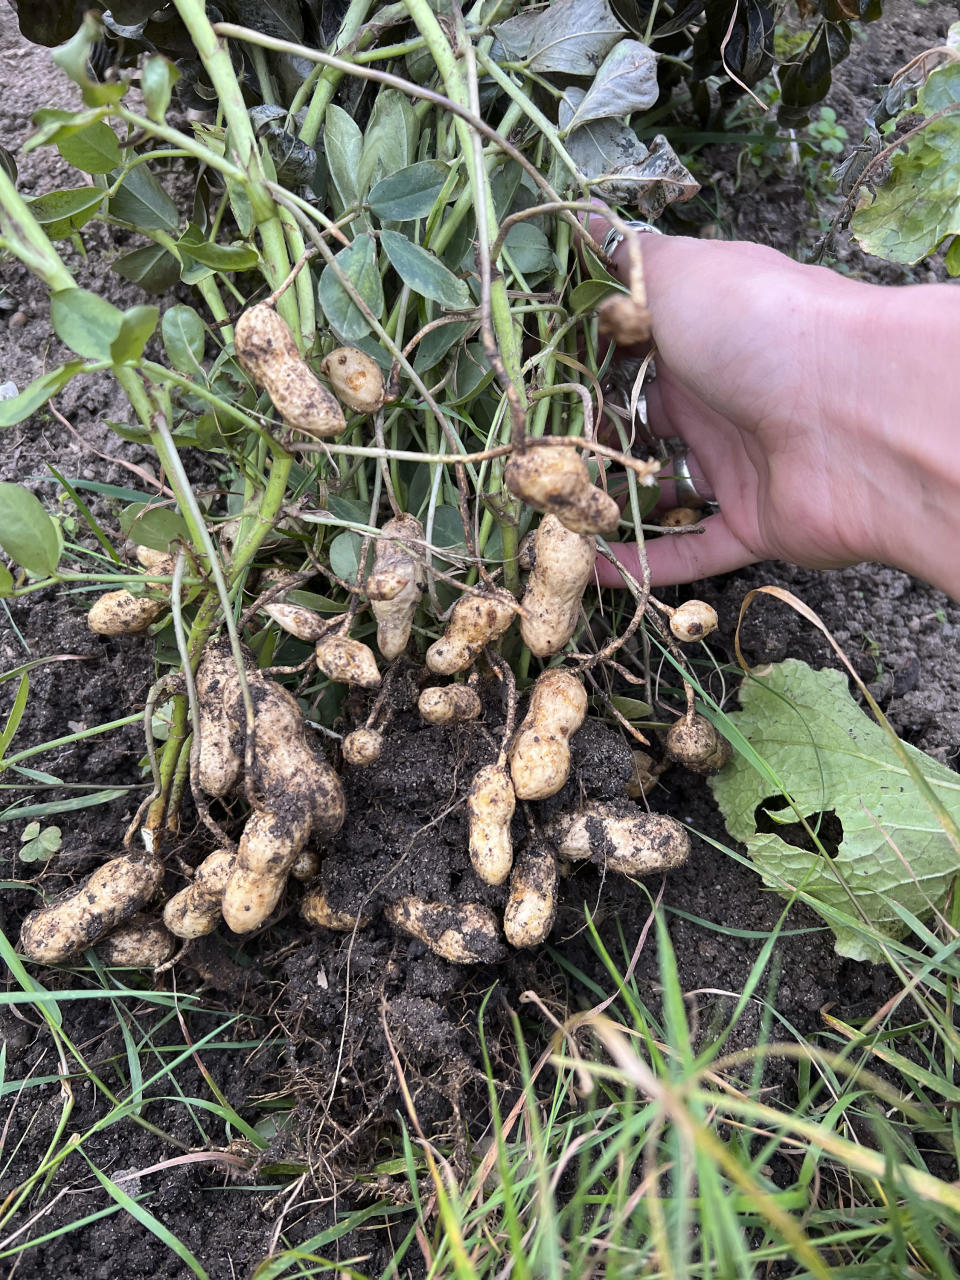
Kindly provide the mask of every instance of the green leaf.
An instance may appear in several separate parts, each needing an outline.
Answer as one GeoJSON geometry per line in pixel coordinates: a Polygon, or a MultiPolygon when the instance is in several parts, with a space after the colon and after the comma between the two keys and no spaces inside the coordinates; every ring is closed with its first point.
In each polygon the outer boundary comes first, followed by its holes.
{"type": "Polygon", "coordinates": [[[90,174],[107,174],[121,163],[122,157],[119,141],[111,128],[102,121],[95,121],[78,132],[59,137],[56,144],[61,155],[69,164],[90,174]]]}
{"type": "MultiPolygon", "coordinates": [[[[745,843],[766,884],[786,896],[799,885],[815,907],[821,908],[836,937],[836,952],[854,959],[880,960],[882,951],[851,922],[860,912],[880,932],[896,938],[905,932],[897,906],[923,918],[944,904],[960,866],[960,859],[882,728],[863,713],[848,692],[846,676],[835,670],[816,671],[798,660],[789,660],[770,666],[762,677],[746,679],[740,689],[741,710],[729,719],[773,773],[800,813],[814,825],[818,814],[832,812],[842,825],[842,838],[834,856],[824,857],[757,828],[757,809],[783,806],[777,786],[740,754],[710,783],[731,836],[745,843]],[[852,919],[849,925],[837,918],[838,913],[852,919]]],[[[908,745],[905,750],[948,810],[960,820],[960,776],[908,745]]]]}
{"type": "Polygon", "coordinates": [[[371,209],[380,219],[390,221],[404,221],[427,216],[431,212],[448,178],[448,166],[438,161],[423,161],[408,166],[383,179],[372,188],[368,197],[368,203],[371,209]]]}
{"type": "Polygon", "coordinates": [[[139,361],[147,342],[155,331],[159,317],[159,309],[155,306],[140,305],[128,309],[124,312],[119,332],[110,345],[110,354],[114,365],[139,361]]]}
{"type": "Polygon", "coordinates": [[[41,830],[40,822],[34,821],[27,824],[20,836],[22,842],[33,840],[38,836],[41,830]]]}
{"type": "Polygon", "coordinates": [[[16,184],[18,173],[17,166],[14,156],[7,148],[0,146],[0,169],[5,173],[12,183],[16,184]]]}
{"type": "Polygon", "coordinates": [[[26,201],[28,208],[52,240],[67,238],[81,228],[95,216],[104,198],[104,191],[94,187],[58,190],[26,201]]]}
{"type": "Polygon", "coordinates": [[[383,88],[377,96],[365,130],[362,152],[356,178],[357,193],[362,197],[373,184],[409,165],[414,160],[419,127],[416,114],[408,98],[397,90],[383,88]]]}
{"type": "Polygon", "coordinates": [[[454,309],[470,309],[473,305],[473,300],[467,285],[450,271],[434,254],[414,243],[396,231],[383,230],[380,237],[382,246],[389,260],[403,282],[411,287],[414,292],[443,306],[454,309]]]}
{"type": "Polygon", "coordinates": [[[92,107],[116,103],[124,96],[127,86],[124,82],[101,83],[90,75],[90,59],[94,46],[103,36],[102,25],[94,13],[89,12],[84,15],[82,24],[73,36],[52,51],[53,61],[81,88],[84,105],[92,107]]]}
{"type": "Polygon", "coordinates": [[[163,123],[170,102],[173,87],[180,78],[180,73],[171,61],[160,55],[152,55],[145,58],[141,70],[141,88],[147,108],[148,117],[157,123],[163,123]]]}
{"type": "Polygon", "coordinates": [[[555,257],[548,238],[541,229],[530,222],[519,222],[510,229],[505,240],[505,247],[517,270],[526,277],[535,277],[555,269],[555,257]]]}
{"type": "Polygon", "coordinates": [[[167,507],[149,507],[145,504],[135,504],[122,511],[119,518],[124,535],[135,543],[162,552],[168,551],[172,543],[178,539],[189,542],[189,532],[183,517],[167,507]]]}
{"type": "Polygon", "coordinates": [[[324,144],[329,173],[343,208],[354,207],[359,201],[357,178],[363,147],[363,134],[351,115],[335,104],[330,104],[326,111],[324,127],[324,144]]]}
{"type": "Polygon", "coordinates": [[[425,336],[417,347],[414,362],[414,368],[421,373],[434,367],[447,353],[451,348],[462,340],[475,326],[471,321],[453,321],[432,330],[425,336]]]}
{"type": "Polygon", "coordinates": [[[0,401],[0,428],[12,426],[26,419],[43,406],[50,397],[62,389],[78,371],[83,366],[81,361],[71,361],[42,375],[29,384],[17,395],[9,399],[0,401]]]}
{"type": "MultiPolygon", "coordinates": [[[[351,245],[337,253],[335,261],[374,315],[379,319],[383,313],[384,300],[374,241],[368,234],[357,235],[351,245]]],[[[318,292],[319,301],[328,323],[342,339],[348,342],[363,338],[370,330],[369,322],[344,289],[329,263],[321,275],[318,292]]]]}
{"type": "Polygon", "coordinates": [[[0,565],[0,599],[9,596],[13,589],[14,584],[12,575],[8,569],[4,566],[0,565]]]}
{"type": "Polygon", "coordinates": [[[653,710],[650,704],[638,699],[622,696],[611,697],[611,704],[627,719],[632,722],[647,720],[653,715],[653,710]]]}
{"type": "Polygon", "coordinates": [[[118,308],[93,292],[77,288],[58,291],[51,295],[51,321],[58,338],[79,355],[95,359],[111,359],[110,347],[122,328],[123,314],[118,308]]]}
{"type": "Polygon", "coordinates": [[[179,226],[180,218],[177,206],[145,164],[138,164],[125,175],[116,193],[109,202],[109,211],[112,216],[129,224],[136,229],[175,232],[179,226]]]}
{"type": "Polygon", "coordinates": [[[202,319],[195,309],[182,303],[169,308],[164,312],[161,324],[161,331],[165,352],[171,367],[186,375],[191,376],[202,369],[201,364],[204,355],[205,341],[205,329],[202,319]]]}
{"type": "Polygon", "coordinates": [[[260,256],[256,249],[248,244],[221,245],[207,240],[200,228],[191,223],[177,243],[184,253],[197,262],[216,271],[228,271],[249,270],[259,262],[260,256]]]}
{"type": "Polygon", "coordinates": [[[138,285],[148,293],[157,294],[165,293],[178,281],[180,273],[180,264],[166,249],[158,245],[151,244],[124,255],[113,264],[113,270],[123,278],[138,285]]]}
{"type": "Polygon", "coordinates": [[[361,536],[355,532],[347,530],[340,533],[331,542],[329,552],[329,561],[331,570],[344,580],[353,581],[356,576],[359,565],[359,559],[362,542],[361,536]]]}
{"type": "Polygon", "coordinates": [[[25,488],[10,482],[0,482],[0,545],[9,556],[34,576],[43,577],[52,574],[56,569],[60,553],[60,539],[56,525],[39,500],[25,488]]]}
{"type": "Polygon", "coordinates": [[[954,277],[960,275],[960,236],[956,236],[953,240],[945,255],[944,263],[950,276],[954,277]]]}
{"type": "Polygon", "coordinates": [[[28,701],[30,683],[28,673],[24,672],[21,676],[14,702],[0,737],[0,759],[4,756],[8,747],[14,738],[21,722],[28,701]]]}

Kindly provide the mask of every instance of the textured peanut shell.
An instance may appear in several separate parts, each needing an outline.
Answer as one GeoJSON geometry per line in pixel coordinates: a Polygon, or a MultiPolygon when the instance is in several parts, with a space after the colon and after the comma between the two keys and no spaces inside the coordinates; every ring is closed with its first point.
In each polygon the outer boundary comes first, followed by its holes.
{"type": "Polygon", "coordinates": [[[418,712],[427,723],[434,725],[445,725],[468,721],[478,717],[482,709],[481,701],[475,690],[466,685],[456,684],[443,687],[432,687],[422,690],[418,700],[418,712]]]}
{"type": "Polygon", "coordinates": [[[135,554],[139,564],[157,576],[172,574],[175,566],[175,557],[168,553],[160,551],[138,544],[135,548],[135,554]]]}
{"type": "Polygon", "coordinates": [[[510,626],[518,610],[517,602],[509,592],[498,589],[482,594],[463,595],[454,607],[444,635],[427,650],[426,663],[428,670],[439,675],[452,675],[465,670],[472,665],[484,647],[499,638],[510,626]]]}
{"type": "Polygon", "coordinates": [[[510,873],[513,863],[513,851],[510,828],[517,801],[507,767],[493,764],[482,767],[473,779],[467,801],[469,821],[469,853],[474,870],[480,879],[491,885],[503,884],[510,873]]]}
{"type": "Polygon", "coordinates": [[[540,800],[556,794],[566,782],[570,768],[569,738],[581,727],[586,713],[587,697],[582,684],[576,676],[564,669],[550,669],[539,677],[533,688],[527,713],[510,747],[509,758],[512,779],[517,799],[540,800]]]}
{"type": "Polygon", "coordinates": [[[701,518],[698,511],[689,507],[684,506],[667,509],[659,516],[659,525],[664,528],[685,527],[697,524],[701,518]]]}
{"type": "Polygon", "coordinates": [[[266,389],[276,409],[287,425],[313,438],[325,439],[339,435],[346,426],[343,410],[336,398],[319,380],[299,354],[292,332],[278,313],[265,304],[259,304],[245,311],[237,321],[234,338],[237,358],[256,383],[266,389]]]}
{"type": "Polygon", "coordinates": [[[504,934],[511,946],[522,948],[541,945],[549,935],[556,913],[557,883],[558,877],[556,859],[552,851],[544,846],[529,848],[517,858],[510,880],[510,893],[504,912],[504,934]]]}
{"type": "Polygon", "coordinates": [[[626,802],[596,802],[576,812],[558,815],[549,826],[550,837],[559,857],[567,861],[593,859],[604,864],[607,868],[624,874],[640,876],[673,868],[687,861],[690,850],[690,837],[682,824],[668,816],[652,813],[626,802]]]}
{"type": "Polygon", "coordinates": [[[350,409],[358,413],[373,413],[381,408],[385,400],[385,389],[382,371],[376,361],[368,354],[354,347],[344,346],[332,351],[322,362],[321,371],[329,381],[337,398],[350,409]]]}
{"type": "Polygon", "coordinates": [[[147,915],[140,915],[129,920],[97,944],[97,953],[107,965],[136,968],[155,968],[164,963],[172,956],[176,948],[176,940],[160,919],[147,915]]]}
{"type": "Polygon", "coordinates": [[[183,939],[190,939],[206,935],[214,930],[221,916],[221,898],[234,862],[234,855],[226,850],[217,850],[204,859],[196,869],[193,881],[167,901],[163,914],[164,924],[171,933],[183,939]]]}
{"type": "Polygon", "coordinates": [[[136,596],[122,589],[102,594],[89,610],[87,616],[87,624],[90,630],[97,634],[112,636],[137,634],[145,630],[162,615],[167,607],[166,602],[143,596],[136,596]]]}
{"type": "Polygon", "coordinates": [[[553,514],[572,532],[584,534],[612,534],[616,530],[620,517],[619,509],[614,499],[591,483],[589,472],[579,453],[573,448],[530,446],[522,453],[514,453],[504,471],[504,480],[511,493],[534,508],[553,514]]]}
{"type": "Polygon", "coordinates": [[[283,893],[287,878],[286,872],[276,876],[265,875],[235,865],[224,891],[221,904],[223,919],[231,931],[240,934],[247,933],[260,926],[271,914],[283,893]]]}
{"type": "Polygon", "coordinates": [[[203,791],[217,797],[225,796],[237,783],[242,767],[242,728],[237,729],[226,705],[239,697],[239,678],[229,645],[223,642],[207,644],[196,674],[196,684],[199,707],[199,743],[195,746],[198,753],[197,780],[203,791]]]}
{"type": "Polygon", "coordinates": [[[581,598],[593,572],[596,555],[595,537],[571,532],[555,516],[547,514],[537,530],[534,546],[534,565],[522,602],[521,634],[530,651],[542,658],[559,652],[571,639],[578,622],[581,598]]]}
{"type": "Polygon", "coordinates": [[[387,521],[376,544],[372,571],[365,588],[378,624],[377,643],[383,657],[390,661],[403,652],[409,639],[413,621],[425,584],[425,570],[415,551],[408,550],[404,545],[415,547],[423,541],[424,531],[420,522],[408,513],[387,521]]]}
{"type": "Polygon", "coordinates": [[[290,867],[290,876],[302,883],[306,883],[316,878],[320,871],[322,860],[319,853],[315,850],[310,848],[304,848],[297,855],[290,867]]]}
{"type": "Polygon", "coordinates": [[[325,624],[320,615],[302,606],[278,602],[262,605],[262,611],[279,625],[284,630],[299,639],[308,643],[316,643],[324,634],[325,624]]]}
{"type": "Polygon", "coordinates": [[[420,940],[436,954],[453,963],[469,964],[494,962],[502,958],[504,953],[495,916],[489,909],[478,903],[447,904],[431,902],[409,895],[386,907],[384,914],[393,925],[420,940]]]}
{"type": "Polygon", "coordinates": [[[97,942],[148,903],[160,885],[164,870],[159,860],[143,854],[122,856],[106,862],[83,881],[45,906],[29,914],[22,923],[21,945],[28,958],[41,963],[54,964],[97,942]]]}
{"type": "Polygon", "coordinates": [[[677,607],[670,619],[670,630],[677,639],[685,643],[695,643],[704,639],[715,631],[718,625],[718,617],[714,608],[706,602],[699,600],[689,600],[677,607]]]}
{"type": "Polygon", "coordinates": [[[344,761],[352,766],[365,767],[374,763],[379,759],[383,745],[383,735],[374,729],[361,728],[353,731],[344,737],[342,744],[342,752],[344,761]]]}
{"type": "Polygon", "coordinates": [[[704,716],[695,714],[689,718],[685,717],[675,723],[667,733],[665,741],[665,752],[670,759],[696,772],[708,775],[717,774],[732,758],[732,749],[729,743],[704,716]]]}
{"type": "Polygon", "coordinates": [[[338,932],[353,932],[355,927],[360,928],[367,927],[373,917],[365,916],[358,917],[348,912],[337,911],[330,907],[322,889],[314,888],[305,894],[300,903],[300,912],[304,919],[312,925],[329,929],[338,932]]]}
{"type": "Polygon", "coordinates": [[[379,685],[381,678],[374,653],[367,645],[343,636],[331,636],[318,642],[315,650],[318,669],[334,681],[355,685],[365,688],[373,688],[379,685]]]}

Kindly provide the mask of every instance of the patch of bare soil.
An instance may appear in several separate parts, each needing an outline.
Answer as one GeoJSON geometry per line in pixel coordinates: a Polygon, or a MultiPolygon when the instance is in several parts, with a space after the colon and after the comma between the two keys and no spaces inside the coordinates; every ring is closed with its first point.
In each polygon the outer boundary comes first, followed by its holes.
{"type": "MultiPolygon", "coordinates": [[[[594,993],[571,976],[577,970],[606,990],[610,981],[583,929],[583,905],[593,913],[603,944],[625,963],[650,915],[649,893],[622,879],[607,884],[589,864],[564,882],[551,950],[511,954],[501,964],[466,968],[448,964],[376,918],[356,935],[306,930],[292,897],[265,933],[239,940],[215,934],[155,982],[160,991],[200,994],[200,1007],[183,1003],[169,1040],[197,1042],[233,1012],[241,1018],[176,1071],[182,1093],[215,1104],[205,1072],[244,1118],[270,1139],[259,1155],[212,1113],[186,1109],[166,1080],[135,1116],[86,1139],[85,1154],[188,1246],[214,1280],[245,1276],[279,1243],[302,1241],[377,1194],[404,1203],[404,1179],[377,1176],[375,1165],[396,1149],[396,1116],[405,1107],[390,1052],[396,1052],[424,1129],[462,1165],[489,1130],[477,1011],[490,988],[484,1029],[507,1107],[518,1082],[510,1016],[533,990],[558,1018],[594,1003],[594,993]],[[190,1152],[220,1150],[224,1159],[185,1160],[190,1152]],[[248,1041],[243,1052],[218,1048],[218,1041],[248,1041]]],[[[502,891],[478,885],[466,859],[464,784],[502,726],[502,707],[489,695],[482,724],[442,733],[423,725],[400,700],[381,762],[368,772],[345,771],[351,816],[323,868],[324,883],[333,904],[354,908],[409,892],[502,905],[502,891]]],[[[906,739],[953,765],[960,750],[960,605],[899,572],[868,566],[828,574],[763,565],[697,587],[718,609],[722,625],[711,646],[720,662],[732,662],[736,616],[745,591],[762,583],[785,585],[821,614],[906,739]]],[[[782,904],[759,889],[756,875],[709,844],[726,836],[704,781],[676,768],[665,774],[649,801],[699,832],[688,864],[668,875],[662,893],[684,988],[701,1037],[728,1014],[739,991],[782,904]]],[[[155,672],[141,641],[93,638],[84,625],[84,597],[40,594],[12,604],[0,616],[0,652],[5,669],[31,657],[80,656],[36,668],[17,746],[24,747],[141,709],[155,672]]],[[[33,1246],[7,1267],[18,1278],[190,1277],[191,1269],[108,1197],[80,1154],[72,1154],[57,1170],[48,1189],[27,1201],[15,1225],[33,1246]]],[[[90,379],[70,387],[55,406],[74,430],[46,412],[2,437],[0,474],[50,496],[48,459],[70,478],[150,489],[150,479],[128,469],[155,465],[135,444],[118,446],[105,421],[127,412],[107,383],[90,379]]],[[[793,911],[778,950],[777,1009],[801,1034],[817,1032],[825,1004],[846,1021],[875,1010],[894,990],[887,969],[838,960],[821,922],[800,909],[793,911]]],[[[8,1079],[31,1079],[31,1087],[4,1098],[2,1198],[38,1168],[65,1106],[54,1041],[29,1006],[0,1004],[8,1079]]],[[[953,6],[894,4],[837,76],[833,97],[849,129],[879,84],[920,46],[941,35],[953,6]]],[[[129,1001],[125,1020],[104,1000],[63,1001],[63,1031],[110,1090],[127,1091],[126,1036],[152,1034],[164,1045],[163,1010],[129,1001]]],[[[44,50],[23,47],[8,10],[0,9],[0,140],[9,147],[27,135],[29,112],[66,96],[44,50]]],[[[23,385],[57,355],[42,291],[16,264],[6,262],[0,275],[17,308],[0,313],[0,377],[23,385]]],[[[111,805],[62,816],[66,850],[43,875],[45,891],[67,886],[113,849],[143,792],[135,788],[111,805]]],[[[64,780],[143,787],[141,734],[135,726],[31,761],[64,780]]],[[[824,641],[782,605],[762,599],[747,617],[742,642],[751,662],[798,656],[819,667],[836,661],[824,641]]],[[[572,795],[609,796],[622,787],[630,744],[619,733],[593,725],[575,737],[572,795]]],[[[756,191],[737,222],[740,233],[794,248],[809,215],[800,190],[756,191]]],[[[142,297],[105,269],[128,246],[105,229],[86,237],[88,256],[68,259],[81,282],[126,305],[142,297]]],[[[16,855],[22,822],[0,824],[4,880],[24,883],[0,899],[0,924],[11,940],[37,895],[16,855]]],[[[33,193],[77,182],[69,169],[45,150],[19,156],[22,190],[33,193]]],[[[327,1256],[365,1255],[368,1271],[381,1269],[407,1228],[401,1225],[331,1245],[327,1256]]],[[[101,1093],[79,1080],[72,1088],[68,1132],[86,1133],[109,1109],[101,1093]]],[[[211,846],[188,812],[178,853],[194,865],[211,846]]],[[[656,1007],[656,949],[648,942],[637,961],[637,982],[656,1007]]],[[[92,976],[83,969],[38,975],[49,988],[85,988],[92,976]]],[[[121,542],[111,499],[89,494],[99,520],[121,542]]],[[[753,1004],[743,1014],[733,1044],[754,1043],[758,1016],[753,1004]]],[[[525,1007],[531,1036],[553,1030],[525,1007]]],[[[13,688],[0,685],[0,713],[9,708],[13,688]]],[[[789,1097],[790,1074],[769,1079],[789,1097]]]]}

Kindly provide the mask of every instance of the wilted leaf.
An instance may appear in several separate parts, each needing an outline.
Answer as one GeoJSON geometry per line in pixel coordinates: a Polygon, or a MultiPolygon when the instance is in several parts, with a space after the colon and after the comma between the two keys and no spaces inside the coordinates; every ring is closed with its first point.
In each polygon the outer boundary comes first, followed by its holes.
{"type": "Polygon", "coordinates": [[[381,234],[381,244],[391,263],[403,282],[416,293],[449,308],[464,309],[472,307],[473,301],[467,285],[450,271],[435,255],[395,231],[385,230],[381,234]]]}
{"type": "Polygon", "coordinates": [[[60,540],[56,525],[39,500],[29,490],[10,482],[0,482],[0,546],[15,561],[34,576],[43,577],[53,573],[56,569],[60,552],[60,540]]]}
{"type": "Polygon", "coordinates": [[[69,237],[93,218],[98,211],[105,193],[95,186],[54,191],[26,201],[34,216],[52,240],[69,237]]]}
{"type": "Polygon", "coordinates": [[[170,60],[158,54],[146,57],[142,65],[140,81],[148,116],[157,123],[163,123],[171,99],[173,87],[180,78],[180,73],[170,60]]]}
{"type": "Polygon", "coordinates": [[[590,121],[611,117],[622,117],[655,105],[659,94],[656,55],[648,46],[637,40],[621,40],[614,47],[603,62],[592,84],[580,102],[567,128],[572,130],[590,121]]]}
{"type": "MultiPolygon", "coordinates": [[[[826,857],[788,842],[778,834],[757,830],[764,811],[790,819],[774,786],[740,755],[710,783],[730,834],[745,843],[766,884],[786,895],[793,886],[802,886],[814,903],[851,917],[861,911],[867,920],[893,938],[907,932],[894,903],[921,918],[944,904],[960,866],[960,859],[883,731],[850,698],[845,675],[832,669],[817,671],[794,659],[772,665],[762,677],[745,679],[740,692],[741,709],[730,718],[762,759],[766,760],[799,811],[814,827],[819,813],[834,813],[843,830],[834,856],[826,857]]],[[[905,749],[948,810],[960,819],[960,777],[909,745],[905,749]]],[[[856,959],[880,960],[879,948],[828,914],[838,953],[856,959]]]]}
{"type": "Polygon", "coordinates": [[[0,167],[10,180],[15,184],[18,174],[16,162],[13,155],[7,148],[0,146],[0,167]]]}
{"type": "Polygon", "coordinates": [[[430,213],[448,177],[448,166],[438,161],[423,161],[404,168],[392,175],[383,179],[372,188],[368,197],[368,203],[372,211],[382,220],[403,221],[424,217],[430,213]]]}
{"type": "Polygon", "coordinates": [[[110,360],[110,347],[120,330],[124,314],[119,309],[96,293],[78,288],[56,291],[51,297],[51,322],[58,337],[81,357],[110,360]]]}
{"type": "MultiPolygon", "coordinates": [[[[383,311],[384,301],[375,245],[370,235],[358,235],[350,246],[340,251],[335,258],[337,264],[373,314],[379,319],[383,311]]],[[[364,337],[370,330],[369,321],[352,300],[333,271],[332,266],[328,264],[321,275],[318,292],[319,301],[329,325],[347,342],[364,337]]]]}
{"type": "Polygon", "coordinates": [[[625,33],[606,0],[556,0],[533,16],[525,15],[509,20],[495,28],[498,37],[511,56],[524,58],[531,70],[539,72],[563,72],[574,75],[592,75],[599,68],[608,52],[625,33]]]}
{"type": "Polygon", "coordinates": [[[84,14],[82,23],[73,36],[55,49],[52,55],[53,61],[80,87],[84,104],[88,106],[98,106],[117,103],[124,96],[127,86],[123,82],[101,83],[90,75],[90,60],[94,46],[101,37],[103,28],[98,18],[91,10],[84,14]]]}

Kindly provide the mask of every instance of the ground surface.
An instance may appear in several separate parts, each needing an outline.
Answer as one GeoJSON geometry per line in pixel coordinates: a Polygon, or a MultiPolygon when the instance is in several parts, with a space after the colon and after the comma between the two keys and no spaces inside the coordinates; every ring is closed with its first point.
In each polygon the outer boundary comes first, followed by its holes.
{"type": "MultiPolygon", "coordinates": [[[[596,910],[599,932],[615,956],[632,950],[650,911],[647,894],[622,881],[608,894],[590,867],[566,885],[552,954],[516,955],[501,965],[461,971],[398,937],[381,921],[355,938],[306,931],[293,910],[272,927],[268,944],[210,941],[158,985],[164,992],[200,992],[201,1007],[181,1011],[192,1042],[212,1031],[215,1043],[177,1069],[176,1086],[188,1097],[214,1101],[200,1069],[211,1073],[226,1100],[271,1140],[267,1153],[250,1168],[254,1148],[237,1142],[222,1162],[180,1160],[187,1151],[224,1149],[238,1136],[215,1114],[185,1107],[168,1080],[142,1114],[155,1130],[125,1119],[84,1142],[85,1155],[185,1243],[215,1280],[247,1275],[281,1238],[300,1241],[323,1229],[343,1208],[368,1202],[373,1189],[404,1202],[405,1179],[375,1173],[376,1162],[389,1156],[402,1102],[389,1060],[387,1033],[403,1061],[421,1122],[462,1160],[464,1140],[482,1140],[487,1110],[475,1022],[481,996],[495,983],[486,1028],[505,1081],[515,1079],[509,1014],[532,989],[560,1016],[593,1000],[556,962],[557,956],[604,984],[605,975],[582,930],[582,902],[596,910]],[[242,1053],[217,1047],[232,1040],[248,1044],[242,1053]]],[[[733,632],[741,600],[751,586],[785,585],[821,614],[906,739],[954,766],[960,749],[960,606],[901,573],[872,566],[825,574],[765,565],[702,586],[722,618],[714,649],[719,662],[733,662],[733,632]]],[[[411,886],[461,890],[464,830],[461,811],[420,830],[452,798],[447,780],[478,748],[472,730],[440,741],[399,710],[394,745],[372,778],[348,778],[355,812],[324,873],[335,891],[339,866],[361,865],[369,885],[389,869],[411,886]]],[[[0,665],[70,654],[83,660],[37,666],[16,746],[36,744],[138,710],[155,675],[141,641],[93,639],[84,625],[84,598],[38,595],[0,613],[0,665]]],[[[707,1029],[742,987],[761,941],[781,910],[749,870],[699,838],[688,864],[668,877],[663,896],[685,991],[697,991],[697,1024],[707,1029]]],[[[11,1226],[35,1247],[0,1265],[23,1280],[55,1274],[64,1280],[192,1274],[146,1227],[117,1211],[63,1235],[55,1230],[113,1205],[83,1158],[72,1155],[11,1226]]],[[[107,384],[88,380],[72,385],[56,402],[64,421],[45,415],[3,436],[0,475],[50,495],[48,458],[70,479],[150,488],[152,461],[134,445],[118,446],[105,421],[126,412],[107,384]]],[[[46,874],[45,888],[65,885],[94,864],[93,853],[115,848],[142,792],[142,737],[135,727],[52,751],[33,763],[61,778],[134,788],[113,804],[62,816],[66,850],[46,874]]],[[[844,1019],[874,1008],[890,993],[885,969],[839,961],[817,919],[796,910],[781,945],[777,1008],[802,1034],[817,1031],[825,1003],[844,1019]]],[[[838,77],[832,97],[852,136],[859,116],[902,61],[943,35],[952,7],[900,3],[860,41],[838,77]]],[[[157,1034],[160,1012],[143,1002],[122,1023],[108,1001],[63,1001],[64,1030],[107,1085],[124,1094],[126,1038],[153,1027],[159,1043],[187,1044],[176,1024],[157,1034]]],[[[28,134],[30,112],[70,94],[51,69],[48,52],[22,45],[9,12],[0,8],[0,142],[12,149],[28,134]]],[[[0,313],[0,377],[22,385],[56,357],[42,292],[9,262],[0,275],[16,306],[0,313]]],[[[65,1099],[55,1079],[5,1099],[0,1197],[18,1185],[43,1160],[65,1099]]],[[[789,174],[765,180],[729,213],[735,232],[800,252],[815,239],[801,185],[789,174]]],[[[817,667],[836,662],[826,643],[784,605],[761,600],[747,618],[742,640],[750,661],[803,657],[817,667]]],[[[0,1005],[9,1079],[57,1076],[55,1043],[26,1006],[0,1005]]],[[[652,798],[655,806],[722,842],[724,831],[703,781],[673,769],[652,798]]],[[[81,283],[104,288],[118,303],[139,301],[138,291],[105,272],[104,263],[125,247],[100,230],[85,236],[88,258],[68,256],[81,283]]],[[[577,744],[578,777],[588,790],[609,787],[625,757],[621,740],[590,732],[577,744]]],[[[31,195],[75,182],[68,168],[46,149],[19,157],[21,190],[31,195]]],[[[372,1272],[397,1242],[382,1231],[330,1245],[329,1256],[366,1255],[372,1272]]],[[[85,1084],[74,1092],[67,1132],[85,1133],[107,1111],[102,1096],[85,1084]]],[[[26,888],[5,890],[0,922],[11,940],[36,893],[26,888]]],[[[15,860],[22,820],[0,825],[5,880],[25,880],[30,872],[15,860]]],[[[638,980],[655,1001],[656,957],[652,944],[639,957],[638,980]]],[[[93,497],[107,530],[121,539],[109,502],[93,497]]],[[[869,271],[871,265],[844,246],[846,270],[869,271]]],[[[749,1010],[737,1032],[747,1044],[756,1029],[749,1010]]],[[[534,1037],[550,1030],[526,1012],[534,1037]]],[[[75,990],[89,985],[82,973],[64,982],[75,990]]],[[[183,850],[189,857],[194,831],[183,831],[183,850]]],[[[13,690],[0,686],[5,708],[13,690]]]]}

